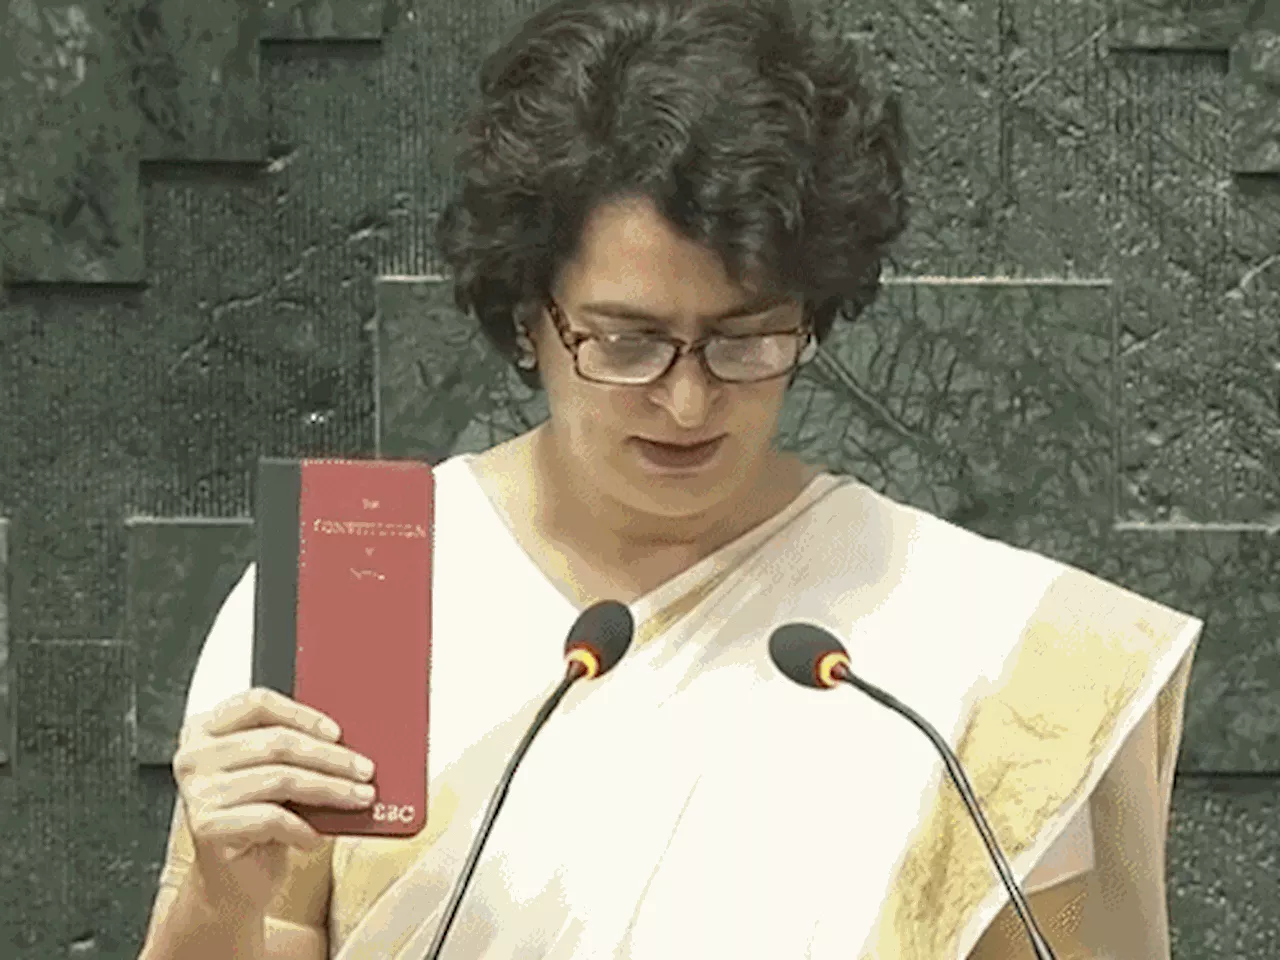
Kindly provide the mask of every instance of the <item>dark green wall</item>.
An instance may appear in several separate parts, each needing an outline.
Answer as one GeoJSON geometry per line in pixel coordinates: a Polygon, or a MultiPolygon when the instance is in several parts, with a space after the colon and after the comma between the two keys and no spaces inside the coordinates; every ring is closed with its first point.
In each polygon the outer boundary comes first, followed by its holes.
{"type": "MultiPolygon", "coordinates": [[[[542,415],[452,308],[429,238],[448,175],[449,133],[468,100],[479,59],[536,0],[96,0],[83,4],[12,0],[0,20],[0,517],[0,832],[0,957],[135,957],[154,887],[174,788],[168,766],[193,660],[216,607],[251,554],[250,477],[259,454],[429,456],[482,447],[542,415]]],[[[905,95],[915,144],[916,219],[882,300],[862,324],[841,331],[791,396],[786,441],[897,496],[975,529],[1080,565],[1208,620],[1192,681],[1171,835],[1171,899],[1177,959],[1279,956],[1280,574],[1280,0],[1208,4],[1181,0],[829,0],[831,21],[875,50],[905,95]]]]}

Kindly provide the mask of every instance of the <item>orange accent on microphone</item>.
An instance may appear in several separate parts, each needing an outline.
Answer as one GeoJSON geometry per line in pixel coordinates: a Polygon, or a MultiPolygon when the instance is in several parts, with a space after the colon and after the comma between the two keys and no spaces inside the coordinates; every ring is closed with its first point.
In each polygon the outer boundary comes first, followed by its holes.
{"type": "Polygon", "coordinates": [[[586,646],[577,646],[567,652],[566,659],[570,662],[580,663],[586,671],[584,678],[590,680],[599,675],[600,671],[600,658],[586,646]]]}
{"type": "Polygon", "coordinates": [[[818,660],[816,672],[818,682],[825,687],[832,687],[839,681],[835,674],[839,667],[849,668],[850,664],[848,657],[843,653],[834,651],[825,654],[818,660]]]}

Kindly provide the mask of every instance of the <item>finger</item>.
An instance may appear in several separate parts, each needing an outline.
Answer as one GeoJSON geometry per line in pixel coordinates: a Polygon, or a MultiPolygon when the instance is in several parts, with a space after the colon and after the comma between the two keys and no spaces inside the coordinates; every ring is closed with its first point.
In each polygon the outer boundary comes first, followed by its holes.
{"type": "Polygon", "coordinates": [[[264,849],[264,844],[256,843],[247,843],[239,842],[228,845],[223,851],[222,856],[227,862],[231,862],[248,853],[260,851],[264,849]]]}
{"type": "Polygon", "coordinates": [[[231,771],[274,764],[296,766],[350,780],[365,781],[370,780],[374,772],[372,761],[350,748],[320,740],[306,733],[284,727],[266,727],[243,731],[210,740],[206,745],[212,765],[218,769],[231,771]]]}
{"type": "Polygon", "coordinates": [[[224,860],[232,860],[254,846],[274,841],[282,844],[307,850],[317,850],[324,842],[323,837],[299,816],[277,805],[264,803],[247,805],[214,811],[202,818],[197,837],[206,844],[222,845],[224,860]]]}
{"type": "Polygon", "coordinates": [[[223,858],[228,862],[233,861],[245,852],[251,846],[246,844],[231,844],[226,847],[223,852],[223,858]]]}
{"type": "Polygon", "coordinates": [[[357,809],[370,805],[375,794],[369,784],[358,784],[342,777],[331,776],[289,765],[268,765],[222,773],[217,780],[216,792],[207,797],[219,809],[267,801],[277,803],[291,802],[311,806],[357,809]]]}
{"type": "Polygon", "coordinates": [[[203,721],[202,728],[207,735],[218,736],[242,729],[280,724],[309,733],[321,739],[335,742],[341,739],[341,730],[335,722],[320,711],[291,699],[276,691],[266,688],[256,687],[219,703],[203,721]]]}

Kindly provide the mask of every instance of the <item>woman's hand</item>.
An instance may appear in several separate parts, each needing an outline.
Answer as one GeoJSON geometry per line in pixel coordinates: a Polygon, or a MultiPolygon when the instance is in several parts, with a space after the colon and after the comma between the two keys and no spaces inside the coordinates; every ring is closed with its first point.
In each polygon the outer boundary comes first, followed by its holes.
{"type": "Polygon", "coordinates": [[[254,688],[226,699],[208,712],[191,717],[183,729],[172,767],[195,849],[199,877],[210,897],[266,909],[285,866],[287,846],[312,851],[324,843],[321,835],[282,803],[349,809],[365,808],[374,800],[372,762],[338,743],[341,735],[332,719],[271,689],[254,688]]]}

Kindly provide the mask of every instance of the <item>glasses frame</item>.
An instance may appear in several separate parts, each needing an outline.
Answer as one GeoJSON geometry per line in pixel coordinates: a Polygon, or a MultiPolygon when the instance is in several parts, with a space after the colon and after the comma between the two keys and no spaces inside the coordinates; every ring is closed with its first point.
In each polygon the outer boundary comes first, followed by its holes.
{"type": "Polygon", "coordinates": [[[696,356],[704,373],[714,381],[731,385],[764,383],[792,374],[813,357],[805,355],[814,340],[814,332],[806,318],[797,328],[760,333],[738,334],[712,334],[692,341],[664,334],[646,334],[642,338],[674,346],[675,351],[666,367],[646,381],[622,383],[594,378],[583,373],[578,355],[583,343],[595,340],[607,340],[609,336],[571,330],[564,312],[552,295],[548,294],[545,300],[553,325],[563,346],[570,352],[576,375],[585,381],[608,386],[631,387],[644,387],[651,386],[666,377],[685,355],[691,353],[696,356]],[[712,372],[705,355],[705,348],[716,340],[740,340],[757,338],[761,336],[807,335],[807,340],[797,353],[795,361],[782,371],[768,376],[749,380],[727,380],[712,372]]]}

